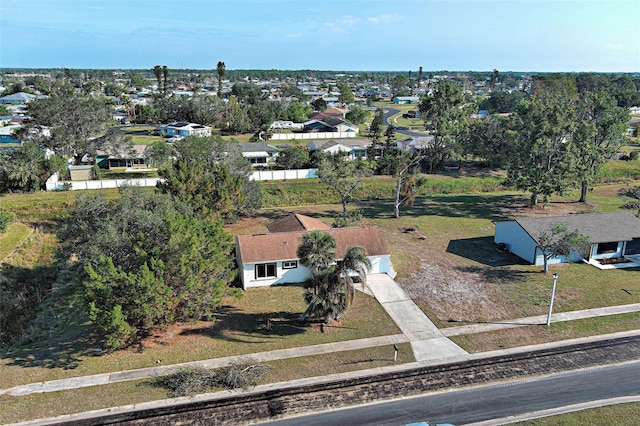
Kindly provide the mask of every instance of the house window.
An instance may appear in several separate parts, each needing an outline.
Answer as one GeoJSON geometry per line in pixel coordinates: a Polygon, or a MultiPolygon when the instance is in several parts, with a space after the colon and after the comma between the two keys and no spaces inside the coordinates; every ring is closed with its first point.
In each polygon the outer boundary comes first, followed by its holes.
{"type": "Polygon", "coordinates": [[[277,277],[276,270],[276,262],[272,263],[260,264],[255,265],[255,278],[258,279],[272,277],[277,277]]]}
{"type": "Polygon", "coordinates": [[[293,269],[297,268],[297,261],[283,261],[283,265],[282,268],[285,269],[293,269]]]}
{"type": "Polygon", "coordinates": [[[598,255],[603,254],[612,254],[617,252],[618,250],[618,242],[609,242],[605,243],[599,243],[597,247],[597,253],[598,255]]]}

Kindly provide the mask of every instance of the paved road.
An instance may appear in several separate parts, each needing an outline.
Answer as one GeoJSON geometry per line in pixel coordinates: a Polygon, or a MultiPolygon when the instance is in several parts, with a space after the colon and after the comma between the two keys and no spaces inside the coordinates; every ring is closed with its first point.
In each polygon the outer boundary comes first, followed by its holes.
{"type": "MultiPolygon", "coordinates": [[[[400,113],[401,111],[394,108],[384,107],[383,123],[388,126],[393,124],[389,122],[389,118],[394,115],[400,113]]],[[[421,137],[428,136],[423,133],[416,132],[408,130],[404,130],[396,128],[397,133],[406,135],[412,137],[421,137]]]]}
{"type": "Polygon", "coordinates": [[[400,425],[413,422],[427,421],[431,424],[448,422],[459,425],[481,422],[487,424],[504,424],[497,419],[528,413],[534,413],[566,406],[570,406],[596,400],[591,406],[600,406],[596,401],[633,396],[629,400],[640,400],[640,360],[628,363],[581,370],[520,381],[433,394],[376,404],[367,405],[279,421],[262,423],[270,426],[347,424],[352,425],[400,425]]]}

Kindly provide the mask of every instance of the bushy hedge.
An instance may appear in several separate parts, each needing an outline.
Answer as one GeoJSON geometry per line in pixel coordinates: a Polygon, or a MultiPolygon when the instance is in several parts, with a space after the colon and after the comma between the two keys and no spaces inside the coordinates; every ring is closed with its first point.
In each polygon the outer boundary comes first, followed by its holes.
{"type": "Polygon", "coordinates": [[[0,212],[0,233],[2,233],[6,232],[8,225],[13,221],[14,215],[10,213],[4,212],[0,212]]]}

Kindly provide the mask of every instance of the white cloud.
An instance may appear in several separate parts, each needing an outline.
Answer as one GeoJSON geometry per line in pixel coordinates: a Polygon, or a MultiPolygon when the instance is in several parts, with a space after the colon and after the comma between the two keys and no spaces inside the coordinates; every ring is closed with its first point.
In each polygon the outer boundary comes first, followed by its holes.
{"type": "Polygon", "coordinates": [[[324,28],[330,32],[337,33],[345,33],[349,30],[361,20],[351,15],[345,15],[340,17],[333,21],[324,23],[324,28]]]}
{"type": "Polygon", "coordinates": [[[368,17],[367,20],[372,23],[377,24],[387,23],[396,21],[398,18],[398,16],[394,14],[379,14],[381,15],[368,17]]]}

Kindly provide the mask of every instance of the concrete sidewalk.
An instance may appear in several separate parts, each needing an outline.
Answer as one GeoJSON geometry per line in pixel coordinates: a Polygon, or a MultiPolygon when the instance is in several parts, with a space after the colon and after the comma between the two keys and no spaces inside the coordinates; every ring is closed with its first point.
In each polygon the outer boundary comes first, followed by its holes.
{"type": "MultiPolygon", "coordinates": [[[[368,280],[365,292],[375,296],[404,334],[394,335],[294,348],[219,358],[132,370],[114,372],[27,384],[0,390],[0,394],[17,396],[79,388],[161,376],[188,366],[198,366],[206,368],[217,368],[243,362],[266,362],[274,360],[317,355],[333,352],[353,350],[410,342],[416,359],[419,363],[440,364],[462,359],[475,358],[491,354],[468,354],[446,337],[486,332],[509,328],[546,324],[546,315],[490,323],[470,324],[439,330],[392,279],[385,275],[372,275],[368,280]]],[[[553,314],[551,323],[626,313],[640,312],[640,303],[553,314]]],[[[498,352],[512,352],[522,348],[513,348],[498,352]]],[[[547,345],[557,345],[563,342],[555,342],[547,345]]]]}
{"type": "Polygon", "coordinates": [[[408,339],[411,344],[416,361],[424,361],[455,357],[467,354],[464,350],[447,338],[406,294],[398,284],[389,276],[385,274],[372,274],[367,277],[367,287],[408,339]]]}

